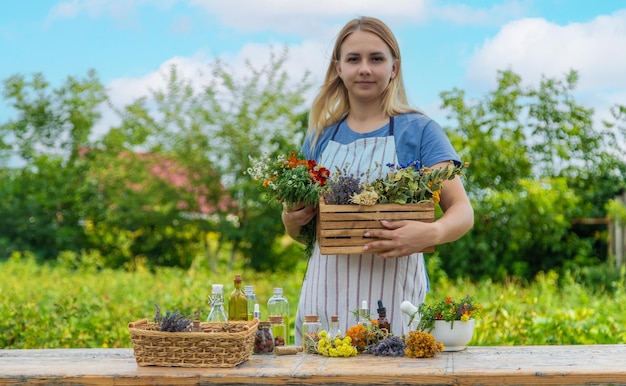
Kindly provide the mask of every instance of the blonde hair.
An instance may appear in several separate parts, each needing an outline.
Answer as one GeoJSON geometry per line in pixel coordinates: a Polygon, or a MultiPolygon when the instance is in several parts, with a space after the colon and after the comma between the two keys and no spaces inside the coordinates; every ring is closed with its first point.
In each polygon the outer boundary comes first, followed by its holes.
{"type": "Polygon", "coordinates": [[[361,17],[352,20],[345,25],[338,35],[333,49],[332,56],[326,74],[324,82],[312,105],[309,118],[309,134],[312,138],[310,147],[314,147],[323,129],[338,121],[348,113],[350,109],[347,89],[337,73],[335,63],[340,60],[342,43],[353,33],[358,30],[373,33],[382,39],[389,48],[393,57],[397,62],[397,74],[391,80],[382,96],[382,106],[385,113],[390,116],[395,116],[402,113],[420,111],[410,106],[407,99],[402,77],[400,52],[397,40],[388,26],[378,19],[370,17],[361,17]]]}

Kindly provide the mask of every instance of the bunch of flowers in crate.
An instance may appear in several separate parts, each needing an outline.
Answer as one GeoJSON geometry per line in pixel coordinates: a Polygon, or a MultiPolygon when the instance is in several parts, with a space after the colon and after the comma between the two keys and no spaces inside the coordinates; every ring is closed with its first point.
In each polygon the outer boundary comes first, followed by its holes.
{"type": "Polygon", "coordinates": [[[419,161],[414,161],[407,165],[387,164],[389,171],[385,176],[369,181],[370,177],[369,172],[359,176],[347,173],[345,168],[334,172],[328,182],[328,187],[324,191],[325,203],[333,205],[355,204],[365,206],[370,206],[378,204],[402,204],[439,203],[444,181],[453,179],[457,175],[463,175],[463,170],[468,164],[457,166],[452,162],[442,168],[431,168],[421,166],[419,161]]]}
{"type": "MultiPolygon", "coordinates": [[[[457,166],[453,162],[441,168],[421,167],[420,163],[416,161],[405,166],[388,164],[389,173],[371,181],[368,172],[357,176],[349,174],[343,169],[335,171],[329,180],[321,200],[317,220],[317,238],[322,254],[343,254],[362,253],[364,245],[373,240],[362,236],[369,230],[382,228],[381,220],[395,221],[404,220],[426,222],[433,222],[435,218],[434,206],[439,202],[444,182],[463,174],[464,165],[457,166]]],[[[434,246],[424,248],[421,252],[434,252],[434,246]]],[[[379,252],[370,248],[369,253],[379,252]]]]}
{"type": "Polygon", "coordinates": [[[452,179],[457,175],[462,174],[465,165],[457,166],[452,162],[442,168],[434,168],[422,167],[417,160],[407,165],[387,165],[389,170],[387,174],[371,181],[368,172],[360,176],[349,174],[346,168],[339,168],[332,175],[326,167],[317,164],[315,160],[308,160],[295,152],[291,152],[288,157],[282,154],[273,159],[269,157],[256,158],[250,157],[252,165],[246,172],[261,184],[262,189],[268,193],[269,200],[274,202],[279,201],[290,207],[301,203],[319,205],[317,220],[303,227],[300,234],[301,239],[307,246],[307,252],[311,252],[316,238],[323,254],[344,253],[359,253],[366,240],[362,236],[367,229],[380,228],[379,220],[412,220],[429,222],[434,221],[434,205],[439,202],[444,181],[452,179]],[[344,225],[350,223],[349,228],[344,225]]]}

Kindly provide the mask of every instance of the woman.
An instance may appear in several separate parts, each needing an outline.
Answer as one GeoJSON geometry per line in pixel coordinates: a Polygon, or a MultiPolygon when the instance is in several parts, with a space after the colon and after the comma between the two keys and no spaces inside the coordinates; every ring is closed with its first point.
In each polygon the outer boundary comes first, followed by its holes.
{"type": "MultiPolygon", "coordinates": [[[[460,166],[460,160],[440,125],[408,105],[401,72],[401,58],[398,43],[389,28],[377,18],[361,17],[347,23],[338,35],[323,85],[312,106],[308,134],[303,146],[306,158],[313,159],[330,170],[347,169],[348,174],[361,175],[367,171],[372,175],[378,175],[387,164],[407,165],[416,160],[428,167],[443,167],[452,161],[460,166]]],[[[423,302],[428,286],[428,280],[423,255],[417,252],[429,246],[451,242],[463,236],[473,225],[473,211],[460,178],[456,176],[453,180],[445,181],[439,204],[444,212],[443,217],[432,223],[409,221],[381,222],[386,229],[369,231],[363,236],[381,238],[365,245],[362,254],[344,255],[322,255],[317,245],[310,258],[304,280],[296,317],[296,344],[301,343],[301,325],[305,315],[319,315],[326,329],[331,315],[339,315],[342,332],[357,322],[351,313],[360,307],[363,300],[373,305],[380,299],[386,307],[392,331],[396,336],[409,332],[400,310],[400,303],[405,300],[417,305],[423,302]],[[383,251],[372,255],[368,250],[375,248],[383,251]]],[[[302,226],[313,220],[316,212],[314,205],[291,208],[284,207],[282,218],[288,234],[296,240],[302,226]]]]}

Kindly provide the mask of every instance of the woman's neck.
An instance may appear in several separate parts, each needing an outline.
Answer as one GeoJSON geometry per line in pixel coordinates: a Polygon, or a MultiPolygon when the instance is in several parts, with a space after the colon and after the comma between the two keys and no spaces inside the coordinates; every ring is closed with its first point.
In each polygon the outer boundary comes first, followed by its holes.
{"type": "Polygon", "coordinates": [[[389,121],[389,117],[380,107],[376,108],[370,108],[371,106],[360,108],[351,106],[346,121],[348,125],[354,132],[365,133],[377,130],[383,126],[389,121]]]}

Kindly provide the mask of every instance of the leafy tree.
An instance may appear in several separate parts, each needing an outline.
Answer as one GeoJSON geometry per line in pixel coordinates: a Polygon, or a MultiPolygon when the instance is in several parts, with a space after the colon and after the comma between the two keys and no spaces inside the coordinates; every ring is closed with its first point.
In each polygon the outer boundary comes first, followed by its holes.
{"type": "Polygon", "coordinates": [[[572,221],[577,218],[602,215],[605,202],[626,186],[625,148],[614,146],[620,134],[618,124],[606,124],[600,128],[593,124],[593,110],[579,106],[572,95],[579,77],[573,70],[563,79],[543,79],[537,87],[522,88],[520,76],[510,71],[499,72],[497,88],[480,100],[468,101],[463,91],[456,89],[442,93],[443,106],[450,111],[449,117],[455,122],[449,129],[452,139],[462,158],[471,162],[467,175],[466,186],[475,210],[475,226],[472,232],[457,242],[437,248],[445,260],[444,266],[449,273],[456,276],[489,276],[502,278],[509,273],[529,278],[539,271],[563,266],[569,263],[590,264],[606,258],[589,237],[572,232],[572,221]]]}
{"type": "Polygon", "coordinates": [[[69,77],[62,86],[52,89],[42,74],[34,74],[31,79],[20,75],[13,76],[4,81],[4,98],[10,101],[17,114],[16,118],[0,125],[0,151],[6,161],[10,154],[18,154],[27,164],[25,168],[13,170],[4,168],[3,174],[8,177],[0,182],[3,195],[0,217],[0,225],[4,250],[0,255],[6,257],[14,250],[33,250],[39,258],[52,259],[62,250],[79,250],[82,240],[82,232],[79,225],[84,212],[84,203],[89,201],[92,193],[84,184],[87,167],[79,155],[81,148],[87,145],[94,122],[100,117],[98,106],[106,100],[104,89],[96,78],[95,72],[91,71],[85,79],[69,77]]]}
{"type": "MultiPolygon", "coordinates": [[[[171,154],[191,171],[215,170],[213,179],[198,181],[200,185],[211,187],[215,198],[227,192],[237,206],[218,208],[216,223],[205,228],[206,232],[215,231],[219,233],[220,246],[227,241],[232,245],[230,267],[237,253],[241,253],[251,266],[258,269],[274,268],[287,257],[274,247],[277,238],[284,234],[279,212],[266,204],[255,182],[244,173],[249,166],[249,156],[258,157],[263,153],[273,154],[296,149],[299,145],[304,113],[302,96],[309,86],[305,77],[294,85],[283,68],[288,53],[284,51],[279,55],[272,53],[269,64],[256,68],[247,62],[248,75],[239,78],[219,60],[211,64],[209,80],[205,85],[182,77],[175,66],[171,67],[164,90],[153,92],[151,97],[138,100],[123,111],[123,123],[103,139],[102,144],[108,148],[127,148],[138,145],[150,152],[164,152],[171,154]]],[[[207,258],[217,254],[207,252],[207,258]]],[[[210,262],[215,269],[215,260],[210,262]]],[[[292,260],[298,256],[289,256],[292,260]]]]}

